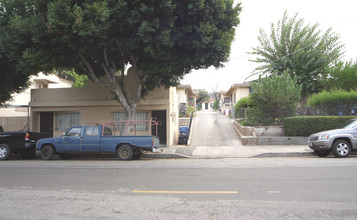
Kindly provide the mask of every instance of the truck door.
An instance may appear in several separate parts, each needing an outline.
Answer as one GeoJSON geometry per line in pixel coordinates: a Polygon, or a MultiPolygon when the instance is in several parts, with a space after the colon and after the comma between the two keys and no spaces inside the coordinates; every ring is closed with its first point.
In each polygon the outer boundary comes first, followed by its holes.
{"type": "Polygon", "coordinates": [[[92,126],[90,127],[86,127],[85,131],[84,132],[84,136],[81,143],[81,152],[100,152],[100,135],[99,128],[96,126],[92,126]]]}
{"type": "Polygon", "coordinates": [[[80,152],[81,142],[82,127],[74,127],[72,128],[66,132],[64,136],[62,136],[62,142],[61,144],[57,146],[57,151],[62,152],[80,152]]]}

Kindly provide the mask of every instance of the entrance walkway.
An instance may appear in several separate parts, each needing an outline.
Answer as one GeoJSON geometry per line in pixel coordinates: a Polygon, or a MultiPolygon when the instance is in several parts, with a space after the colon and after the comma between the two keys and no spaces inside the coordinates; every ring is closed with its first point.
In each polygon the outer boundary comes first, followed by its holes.
{"type": "Polygon", "coordinates": [[[242,146],[242,144],[238,138],[238,136],[233,127],[228,117],[221,114],[220,112],[207,110],[197,112],[193,126],[192,131],[191,142],[190,146],[196,147],[200,146],[211,147],[220,147],[218,146],[233,147],[242,146]]]}

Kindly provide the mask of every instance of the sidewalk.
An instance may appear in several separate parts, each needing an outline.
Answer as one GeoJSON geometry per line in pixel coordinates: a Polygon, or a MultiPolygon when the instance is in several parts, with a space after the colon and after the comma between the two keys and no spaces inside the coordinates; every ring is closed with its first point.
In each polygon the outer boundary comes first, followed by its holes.
{"type": "Polygon", "coordinates": [[[230,146],[198,146],[194,147],[192,146],[179,145],[171,147],[165,147],[161,148],[161,153],[144,153],[141,158],[202,158],[241,158],[264,157],[276,157],[299,156],[310,156],[314,155],[312,150],[306,145],[276,145],[254,146],[242,146],[242,145],[234,147],[230,146]]]}

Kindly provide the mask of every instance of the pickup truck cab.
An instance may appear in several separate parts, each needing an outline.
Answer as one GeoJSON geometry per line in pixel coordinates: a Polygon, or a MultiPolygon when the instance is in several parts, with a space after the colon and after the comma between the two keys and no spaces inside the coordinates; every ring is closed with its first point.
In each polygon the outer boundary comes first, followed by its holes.
{"type": "Polygon", "coordinates": [[[139,159],[143,151],[159,152],[159,139],[155,136],[112,136],[112,131],[110,128],[101,126],[77,126],[71,128],[60,137],[49,138],[43,139],[37,142],[37,148],[41,153],[42,160],[51,160],[55,154],[59,154],[63,158],[67,157],[71,154],[93,153],[104,154],[116,154],[120,160],[124,160],[139,159]]]}
{"type": "Polygon", "coordinates": [[[357,119],[351,119],[343,128],[339,129],[324,131],[311,135],[308,140],[308,146],[320,157],[325,157],[329,155],[331,150],[335,157],[348,157],[352,150],[357,150],[357,119]]]}
{"type": "Polygon", "coordinates": [[[26,159],[31,159],[35,157],[36,149],[36,141],[40,139],[49,137],[49,135],[45,133],[34,132],[26,131],[18,131],[4,132],[3,128],[0,125],[0,160],[5,160],[9,158],[13,154],[20,154],[21,158],[26,159]]]}

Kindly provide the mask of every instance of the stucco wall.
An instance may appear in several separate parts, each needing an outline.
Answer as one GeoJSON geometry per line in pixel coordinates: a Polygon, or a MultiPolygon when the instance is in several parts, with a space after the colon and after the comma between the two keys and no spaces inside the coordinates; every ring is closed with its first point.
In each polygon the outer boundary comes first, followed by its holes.
{"type": "Polygon", "coordinates": [[[0,124],[6,132],[7,131],[14,131],[27,130],[28,127],[27,126],[29,118],[27,117],[0,117],[0,124]]]}
{"type": "MultiPolygon", "coordinates": [[[[99,86],[93,82],[89,82],[86,88],[49,89],[45,91],[42,89],[33,89],[30,104],[33,117],[32,130],[36,131],[40,131],[40,112],[80,112],[80,125],[88,125],[91,121],[113,120],[113,112],[124,112],[124,110],[118,101],[114,100],[113,96],[109,91],[104,88],[99,86]]],[[[174,87],[167,89],[163,87],[158,87],[147,96],[139,102],[137,112],[145,111],[149,113],[148,118],[151,119],[151,111],[158,110],[166,110],[166,125],[167,145],[171,146],[177,143],[178,131],[178,103],[177,99],[176,88],[174,87]]],[[[60,136],[64,131],[56,130],[56,117],[54,117],[54,136],[60,136]]],[[[149,135],[151,130],[152,129],[145,131],[137,131],[137,135],[149,135]]],[[[128,83],[126,87],[135,89],[128,83]]]]}
{"type": "Polygon", "coordinates": [[[249,87],[239,87],[237,90],[237,101],[239,101],[239,99],[249,96],[250,92],[250,91],[249,87]]]}
{"type": "Polygon", "coordinates": [[[176,91],[178,99],[178,102],[181,103],[187,103],[187,96],[185,91],[187,91],[183,88],[177,88],[176,91]]]}

